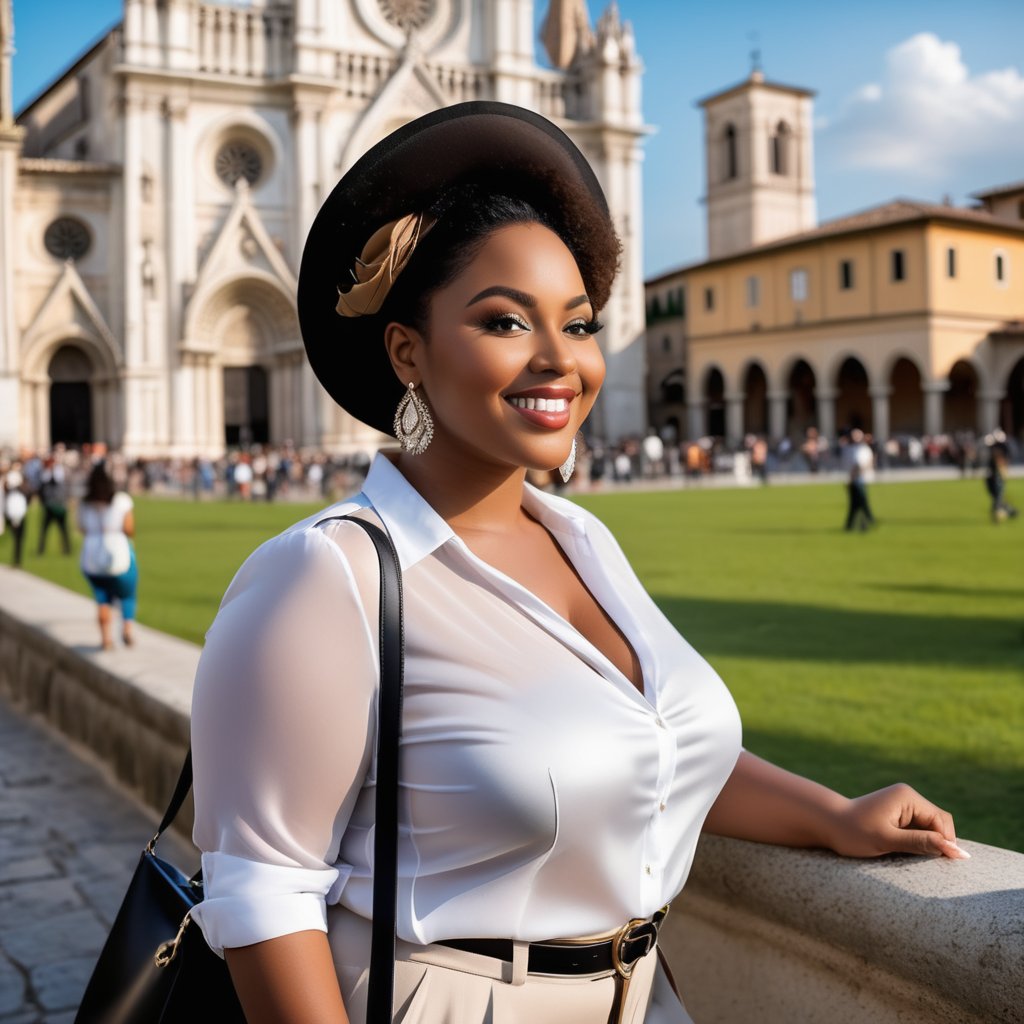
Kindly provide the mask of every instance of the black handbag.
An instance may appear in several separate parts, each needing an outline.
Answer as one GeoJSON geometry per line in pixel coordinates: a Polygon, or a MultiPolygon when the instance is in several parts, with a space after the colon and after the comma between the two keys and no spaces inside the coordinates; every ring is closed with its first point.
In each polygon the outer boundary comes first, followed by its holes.
{"type": "MultiPolygon", "coordinates": [[[[75,1024],[190,1024],[211,1019],[219,1024],[244,1024],[245,1018],[224,960],[211,951],[190,912],[204,898],[201,873],[189,877],[154,852],[157,842],[178,813],[192,784],[191,750],[188,752],[173,794],[154,838],[146,845],[75,1017],[75,1024]]],[[[398,751],[400,738],[404,656],[400,562],[387,532],[374,524],[349,516],[336,516],[320,521],[347,520],[364,528],[377,550],[380,569],[380,695],[378,704],[376,812],[372,935],[367,1007],[367,1024],[381,1024],[392,1020],[397,872],[398,751]]]]}

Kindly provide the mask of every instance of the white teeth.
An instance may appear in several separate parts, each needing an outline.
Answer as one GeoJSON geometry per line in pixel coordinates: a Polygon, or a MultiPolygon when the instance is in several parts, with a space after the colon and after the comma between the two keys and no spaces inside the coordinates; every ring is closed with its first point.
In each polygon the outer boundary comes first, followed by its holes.
{"type": "Polygon", "coordinates": [[[555,398],[549,399],[537,398],[511,397],[507,400],[515,407],[525,409],[553,413],[565,412],[568,408],[568,399],[555,398]]]}

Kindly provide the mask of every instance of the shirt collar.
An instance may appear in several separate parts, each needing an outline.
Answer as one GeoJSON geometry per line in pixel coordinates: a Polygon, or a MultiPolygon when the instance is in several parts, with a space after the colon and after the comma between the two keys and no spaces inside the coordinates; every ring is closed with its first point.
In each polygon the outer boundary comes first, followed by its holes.
{"type": "MultiPolygon", "coordinates": [[[[458,539],[453,530],[383,453],[377,452],[362,488],[362,494],[379,515],[391,535],[403,570],[407,570],[449,541],[458,539]]],[[[586,537],[586,520],[582,509],[565,499],[552,495],[526,484],[524,488],[523,508],[552,532],[586,537]]]]}
{"type": "Polygon", "coordinates": [[[449,526],[383,453],[378,452],[374,458],[361,492],[383,521],[391,536],[403,570],[407,570],[456,536],[449,526]]]}
{"type": "Polygon", "coordinates": [[[541,490],[527,483],[524,488],[522,507],[549,530],[555,533],[567,533],[582,538],[587,536],[586,515],[579,506],[566,499],[541,490]]]}

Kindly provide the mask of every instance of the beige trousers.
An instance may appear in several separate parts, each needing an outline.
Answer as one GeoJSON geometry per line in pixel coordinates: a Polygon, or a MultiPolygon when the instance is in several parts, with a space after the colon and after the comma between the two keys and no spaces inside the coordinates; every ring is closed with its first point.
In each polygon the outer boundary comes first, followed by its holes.
{"type": "MultiPolygon", "coordinates": [[[[613,1019],[621,981],[614,972],[572,977],[526,974],[527,943],[516,943],[513,963],[436,944],[423,946],[397,941],[393,1024],[620,1024],[693,1024],[675,995],[654,951],[637,963],[618,1016],[613,1019]]],[[[328,935],[343,997],[352,1024],[385,1024],[366,1021],[366,996],[371,929],[370,922],[340,906],[328,907],[328,935]]]]}

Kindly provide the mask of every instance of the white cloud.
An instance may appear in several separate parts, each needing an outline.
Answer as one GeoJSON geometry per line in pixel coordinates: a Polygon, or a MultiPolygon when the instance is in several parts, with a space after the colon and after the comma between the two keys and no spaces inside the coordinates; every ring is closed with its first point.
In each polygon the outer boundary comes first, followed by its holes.
{"type": "MultiPolygon", "coordinates": [[[[1017,161],[1024,172],[1024,76],[1014,67],[972,75],[964,63],[958,44],[921,32],[888,51],[883,81],[866,83],[851,95],[838,115],[831,120],[821,141],[848,167],[884,171],[906,171],[911,179],[935,181],[955,177],[971,169],[980,174],[990,160],[1004,166],[1008,160],[1017,161]]],[[[977,187],[991,182],[980,180],[977,187]]]]}

